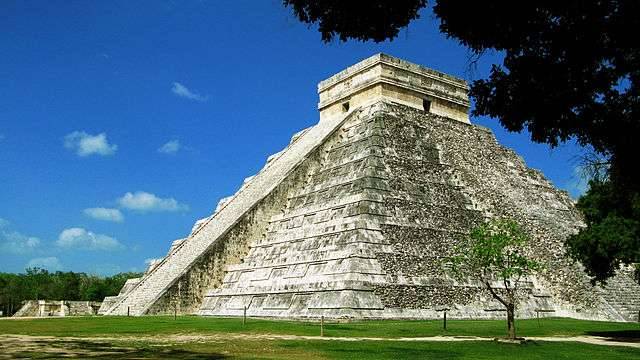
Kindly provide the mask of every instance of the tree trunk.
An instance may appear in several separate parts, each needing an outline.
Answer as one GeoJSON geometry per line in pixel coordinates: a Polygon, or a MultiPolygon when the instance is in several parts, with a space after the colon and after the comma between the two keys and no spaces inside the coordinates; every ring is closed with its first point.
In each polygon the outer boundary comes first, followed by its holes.
{"type": "Polygon", "coordinates": [[[515,320],[515,305],[512,303],[508,304],[507,304],[506,308],[507,312],[507,317],[508,337],[509,339],[514,340],[516,339],[515,320]]]}

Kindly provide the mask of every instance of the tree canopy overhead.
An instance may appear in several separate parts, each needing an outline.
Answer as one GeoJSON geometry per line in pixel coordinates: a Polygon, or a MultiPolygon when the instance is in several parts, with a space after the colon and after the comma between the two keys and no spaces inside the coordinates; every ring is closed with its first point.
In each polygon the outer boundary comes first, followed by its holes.
{"type": "MultiPolygon", "coordinates": [[[[519,132],[527,128],[533,141],[555,146],[572,138],[584,146],[590,146],[605,159],[607,171],[606,183],[614,201],[598,202],[604,187],[595,187],[586,194],[592,198],[578,206],[583,210],[600,206],[600,216],[586,219],[588,226],[569,243],[575,257],[583,262],[590,273],[600,280],[608,278],[621,262],[640,262],[638,251],[628,251],[628,244],[640,244],[640,211],[636,211],[640,190],[640,173],[638,165],[636,139],[640,138],[640,37],[635,35],[640,27],[640,0],[555,1],[476,1],[434,0],[433,11],[439,22],[440,31],[478,55],[488,51],[500,51],[504,56],[502,63],[493,65],[487,78],[475,80],[470,87],[470,95],[475,101],[473,115],[495,117],[507,130],[519,132]],[[606,238],[610,231],[616,231],[615,239],[606,238]]],[[[318,24],[324,42],[337,38],[341,40],[377,41],[393,40],[402,28],[419,17],[419,11],[428,4],[423,0],[385,1],[283,0],[303,23],[318,24]]]]}
{"type": "Polygon", "coordinates": [[[337,37],[342,41],[353,39],[364,41],[371,40],[379,42],[395,38],[398,34],[400,29],[407,26],[410,21],[418,18],[418,11],[426,5],[426,0],[397,0],[391,1],[381,0],[359,1],[327,0],[317,1],[284,0],[285,5],[292,7],[297,17],[305,23],[318,23],[323,41],[328,42],[337,37]]]}

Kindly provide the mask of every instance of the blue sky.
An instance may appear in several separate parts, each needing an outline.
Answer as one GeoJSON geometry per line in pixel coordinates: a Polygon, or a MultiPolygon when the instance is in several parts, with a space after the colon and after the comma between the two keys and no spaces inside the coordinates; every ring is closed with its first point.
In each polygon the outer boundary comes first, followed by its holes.
{"type": "MultiPolygon", "coordinates": [[[[499,54],[485,55],[474,70],[469,67],[467,50],[438,33],[436,21],[428,10],[394,41],[380,44],[355,42],[323,44],[317,31],[298,22],[279,0],[253,1],[4,1],[0,30],[0,196],[0,271],[17,272],[32,264],[54,270],[72,270],[106,275],[122,271],[143,271],[147,259],[164,256],[172,240],[186,236],[197,219],[210,215],[220,198],[234,193],[244,178],[260,170],[268,156],[284,148],[293,133],[318,122],[316,85],[319,81],[372,54],[383,52],[470,80],[486,75],[493,61],[500,61],[499,54]]],[[[529,166],[542,170],[555,184],[576,196],[583,188],[575,172],[580,149],[571,143],[552,150],[548,146],[531,143],[527,134],[507,134],[494,119],[474,118],[472,122],[492,128],[500,142],[521,154],[529,166]]]]}

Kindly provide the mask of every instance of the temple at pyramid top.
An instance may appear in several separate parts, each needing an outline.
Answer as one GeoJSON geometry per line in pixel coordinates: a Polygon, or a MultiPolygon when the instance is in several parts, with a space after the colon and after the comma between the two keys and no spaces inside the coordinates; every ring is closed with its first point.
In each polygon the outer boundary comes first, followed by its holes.
{"type": "Polygon", "coordinates": [[[469,123],[468,111],[469,109],[468,86],[465,81],[456,77],[396,58],[382,53],[378,53],[334,75],[318,84],[320,120],[342,116],[350,110],[385,99],[438,115],[469,123]]]}

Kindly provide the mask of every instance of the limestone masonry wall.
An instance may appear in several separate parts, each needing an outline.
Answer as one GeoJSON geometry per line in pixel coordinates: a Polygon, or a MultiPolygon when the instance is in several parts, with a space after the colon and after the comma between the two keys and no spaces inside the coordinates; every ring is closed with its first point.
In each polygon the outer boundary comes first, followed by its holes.
{"type": "Polygon", "coordinates": [[[600,291],[589,284],[588,279],[578,266],[566,257],[564,240],[582,225],[582,220],[565,191],[558,190],[537,171],[527,168],[523,160],[512,151],[499,145],[490,130],[418,111],[408,107],[396,105],[385,116],[386,164],[391,175],[389,196],[385,198],[385,205],[394,213],[390,218],[396,223],[383,226],[383,234],[394,246],[393,254],[381,254],[379,258],[388,274],[408,284],[403,287],[380,285],[376,288],[386,306],[393,307],[406,298],[421,299],[412,301],[426,307],[441,306],[461,308],[475,302],[475,307],[490,307],[491,300],[484,291],[474,291],[462,284],[452,284],[442,272],[442,259],[448,255],[453,245],[473,227],[485,218],[498,216],[514,218],[522,224],[532,236],[530,254],[547,264],[547,268],[531,282],[530,297],[520,309],[523,316],[531,316],[536,309],[555,310],[555,314],[589,318],[620,319],[620,312],[611,308],[601,295],[600,291]]]}
{"type": "Polygon", "coordinates": [[[102,303],[93,301],[79,301],[57,300],[25,300],[22,306],[12,317],[48,317],[53,316],[57,317],[74,316],[88,316],[97,315],[102,303]]]}

